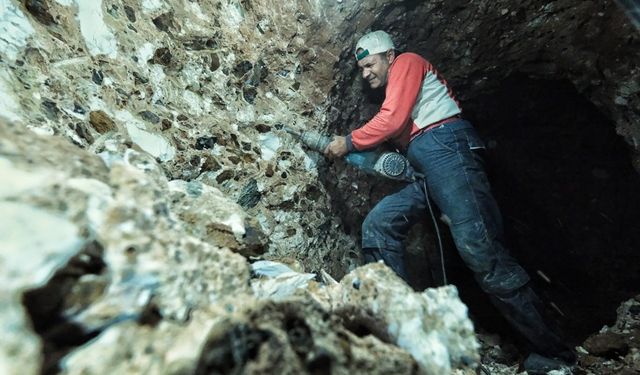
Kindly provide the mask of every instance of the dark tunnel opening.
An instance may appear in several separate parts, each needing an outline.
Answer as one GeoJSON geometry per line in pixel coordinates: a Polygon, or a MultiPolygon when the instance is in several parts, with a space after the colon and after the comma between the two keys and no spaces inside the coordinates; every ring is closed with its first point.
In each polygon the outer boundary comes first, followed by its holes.
{"type": "MultiPolygon", "coordinates": [[[[503,213],[508,244],[513,254],[529,272],[538,291],[570,340],[580,343],[587,335],[615,322],[615,308],[623,301],[637,294],[640,286],[640,256],[636,248],[640,238],[640,177],[632,167],[624,140],[616,134],[614,124],[567,81],[536,80],[517,73],[502,81],[496,89],[463,104],[466,117],[473,122],[487,143],[487,169],[495,196],[503,213]]],[[[451,281],[459,287],[462,298],[466,301],[480,326],[499,331],[505,326],[472,279],[462,261],[455,256],[455,251],[446,251],[447,266],[451,281]]]]}

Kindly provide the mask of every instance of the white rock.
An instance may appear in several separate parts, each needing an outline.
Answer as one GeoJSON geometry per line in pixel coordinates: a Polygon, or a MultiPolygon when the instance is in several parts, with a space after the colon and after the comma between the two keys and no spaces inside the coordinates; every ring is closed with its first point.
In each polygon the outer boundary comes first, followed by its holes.
{"type": "MultiPolygon", "coordinates": [[[[0,96],[3,100],[0,100],[0,116],[5,118],[10,121],[15,122],[21,121],[22,117],[20,114],[21,112],[21,107],[15,96],[14,91],[10,88],[15,84],[13,81],[14,79],[12,75],[7,69],[6,67],[0,67],[0,96]]],[[[0,38],[0,43],[2,43],[3,38],[0,38]]],[[[3,22],[0,19],[0,24],[3,22]]],[[[0,0],[1,2],[6,0],[0,0]]]]}
{"type": "MultiPolygon", "coordinates": [[[[31,330],[31,324],[22,305],[21,294],[25,290],[41,286],[50,278],[52,274],[78,252],[83,242],[78,236],[77,228],[74,224],[59,216],[23,203],[0,201],[0,236],[1,240],[0,245],[0,335],[4,343],[0,346],[0,374],[35,374],[39,372],[40,340],[31,330]]],[[[34,182],[30,177],[29,182],[22,185],[23,188],[34,182]]]]}
{"type": "Polygon", "coordinates": [[[2,241],[0,245],[0,272],[5,278],[2,287],[10,289],[40,286],[52,275],[54,271],[66,263],[72,256],[76,254],[83,242],[78,236],[76,225],[70,222],[64,218],[27,204],[4,201],[0,203],[0,237],[2,241]]]}
{"type": "Polygon", "coordinates": [[[21,10],[9,0],[0,0],[0,35],[3,35],[0,39],[0,53],[6,56],[11,60],[15,60],[19,52],[26,46],[28,38],[35,32],[27,18],[21,10]]]}
{"type": "Polygon", "coordinates": [[[271,160],[275,155],[281,144],[279,137],[273,133],[266,133],[260,135],[261,151],[261,155],[264,160],[271,160]]]}
{"type": "Polygon", "coordinates": [[[80,29],[90,53],[95,56],[98,55],[105,55],[111,58],[117,58],[117,42],[114,35],[104,21],[102,10],[102,0],[94,0],[90,1],[82,0],[76,0],[78,7],[78,18],[80,25],[80,29]]]}
{"type": "Polygon", "coordinates": [[[124,124],[132,141],[139,145],[143,150],[162,161],[167,161],[173,159],[175,156],[175,148],[165,139],[160,135],[147,131],[144,122],[136,118],[130,113],[124,110],[116,112],[116,118],[124,124]]]}

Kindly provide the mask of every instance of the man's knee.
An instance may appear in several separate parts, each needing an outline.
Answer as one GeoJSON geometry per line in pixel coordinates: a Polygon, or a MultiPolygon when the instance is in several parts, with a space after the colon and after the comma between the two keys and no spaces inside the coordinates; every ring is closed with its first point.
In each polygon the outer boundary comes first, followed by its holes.
{"type": "Polygon", "coordinates": [[[477,273],[489,272],[496,260],[496,255],[497,249],[493,248],[496,246],[490,238],[482,221],[477,221],[463,225],[457,225],[452,230],[453,238],[460,255],[470,269],[477,273]]]}

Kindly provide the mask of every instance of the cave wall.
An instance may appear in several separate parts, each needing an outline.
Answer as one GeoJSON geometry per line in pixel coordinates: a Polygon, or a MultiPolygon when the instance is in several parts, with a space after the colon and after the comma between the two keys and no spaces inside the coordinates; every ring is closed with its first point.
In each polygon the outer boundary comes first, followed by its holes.
{"type": "MultiPolygon", "coordinates": [[[[297,279],[309,280],[308,272],[326,271],[337,279],[358,265],[359,224],[373,202],[394,188],[304,150],[282,127],[344,133],[372,117],[381,99],[380,94],[364,92],[351,55],[353,42],[368,29],[386,29],[395,37],[400,49],[420,52],[436,64],[471,111],[513,73],[552,80],[566,79],[608,118],[633,152],[638,144],[638,36],[613,1],[524,1],[515,6],[508,1],[316,1],[187,0],[0,0],[0,131],[1,171],[12,182],[0,190],[1,205],[12,214],[1,219],[11,257],[0,259],[4,280],[0,293],[6,342],[0,363],[30,373],[56,369],[64,355],[83,345],[62,363],[68,372],[104,372],[114,363],[125,372],[147,370],[175,373],[201,367],[249,368],[257,373],[272,362],[291,372],[336,366],[345,372],[373,369],[382,357],[398,372],[415,373],[417,364],[385,337],[360,337],[340,320],[371,309],[351,306],[341,314],[331,310],[332,300],[320,284],[303,285],[313,291],[296,302],[262,301],[250,287],[254,282],[248,261],[260,257],[289,263],[297,279]],[[315,338],[304,353],[294,350],[300,331],[315,338]],[[229,339],[248,349],[239,358],[229,339]]],[[[376,279],[395,285],[397,280],[377,269],[358,272],[337,290],[349,297],[364,281],[376,306],[376,279]]],[[[418,257],[422,246],[435,243],[432,231],[417,229],[409,250],[418,257]]],[[[439,278],[414,280],[425,287],[439,278]]],[[[405,288],[401,292],[422,301],[405,288]]]]}
{"type": "Polygon", "coordinates": [[[358,256],[352,239],[332,230],[337,224],[327,205],[323,185],[318,184],[316,164],[282,128],[318,128],[324,121],[323,104],[330,86],[331,64],[338,59],[321,44],[310,43],[325,4],[314,2],[186,1],[108,1],[90,2],[67,0],[18,1],[3,0],[2,32],[10,36],[1,40],[0,89],[3,99],[0,111],[5,118],[20,123],[39,134],[61,135],[80,147],[99,153],[111,143],[127,143],[148,152],[159,161],[169,179],[198,180],[220,189],[233,200],[240,202],[256,221],[255,226],[268,235],[268,256],[302,262],[308,271],[324,268],[337,277],[355,266],[358,256]]]}
{"type": "MultiPolygon", "coordinates": [[[[163,369],[169,373],[194,366],[214,321],[256,301],[249,286],[249,257],[260,257],[283,261],[298,271],[319,272],[322,268],[337,279],[356,266],[358,257],[353,239],[336,230],[338,219],[330,213],[323,185],[318,184],[316,162],[281,127],[315,128],[324,120],[321,104],[328,93],[332,56],[321,46],[306,42],[322,16],[318,2],[168,1],[1,0],[0,9],[0,81],[1,175],[6,183],[0,195],[4,215],[1,220],[3,285],[0,291],[4,344],[0,353],[0,373],[56,372],[64,355],[99,335],[110,348],[112,340],[127,342],[108,354],[97,345],[80,354],[92,363],[67,364],[67,371],[105,371],[118,362],[126,372],[163,369]]],[[[360,363],[370,362],[369,350],[363,350],[360,363]]],[[[382,344],[401,359],[409,355],[382,344]]],[[[289,366],[301,365],[289,357],[289,366]]],[[[363,346],[379,345],[368,340],[363,346]]]]}

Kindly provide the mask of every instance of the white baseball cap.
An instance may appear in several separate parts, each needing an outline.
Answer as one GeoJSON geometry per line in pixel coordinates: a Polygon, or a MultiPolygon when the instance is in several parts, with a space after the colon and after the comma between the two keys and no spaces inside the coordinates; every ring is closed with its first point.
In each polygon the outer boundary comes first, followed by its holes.
{"type": "Polygon", "coordinates": [[[366,34],[360,38],[356,45],[354,53],[356,60],[358,61],[370,55],[386,52],[390,49],[395,49],[394,44],[390,36],[385,31],[378,30],[366,34]],[[358,54],[359,49],[364,50],[358,54]]]}

